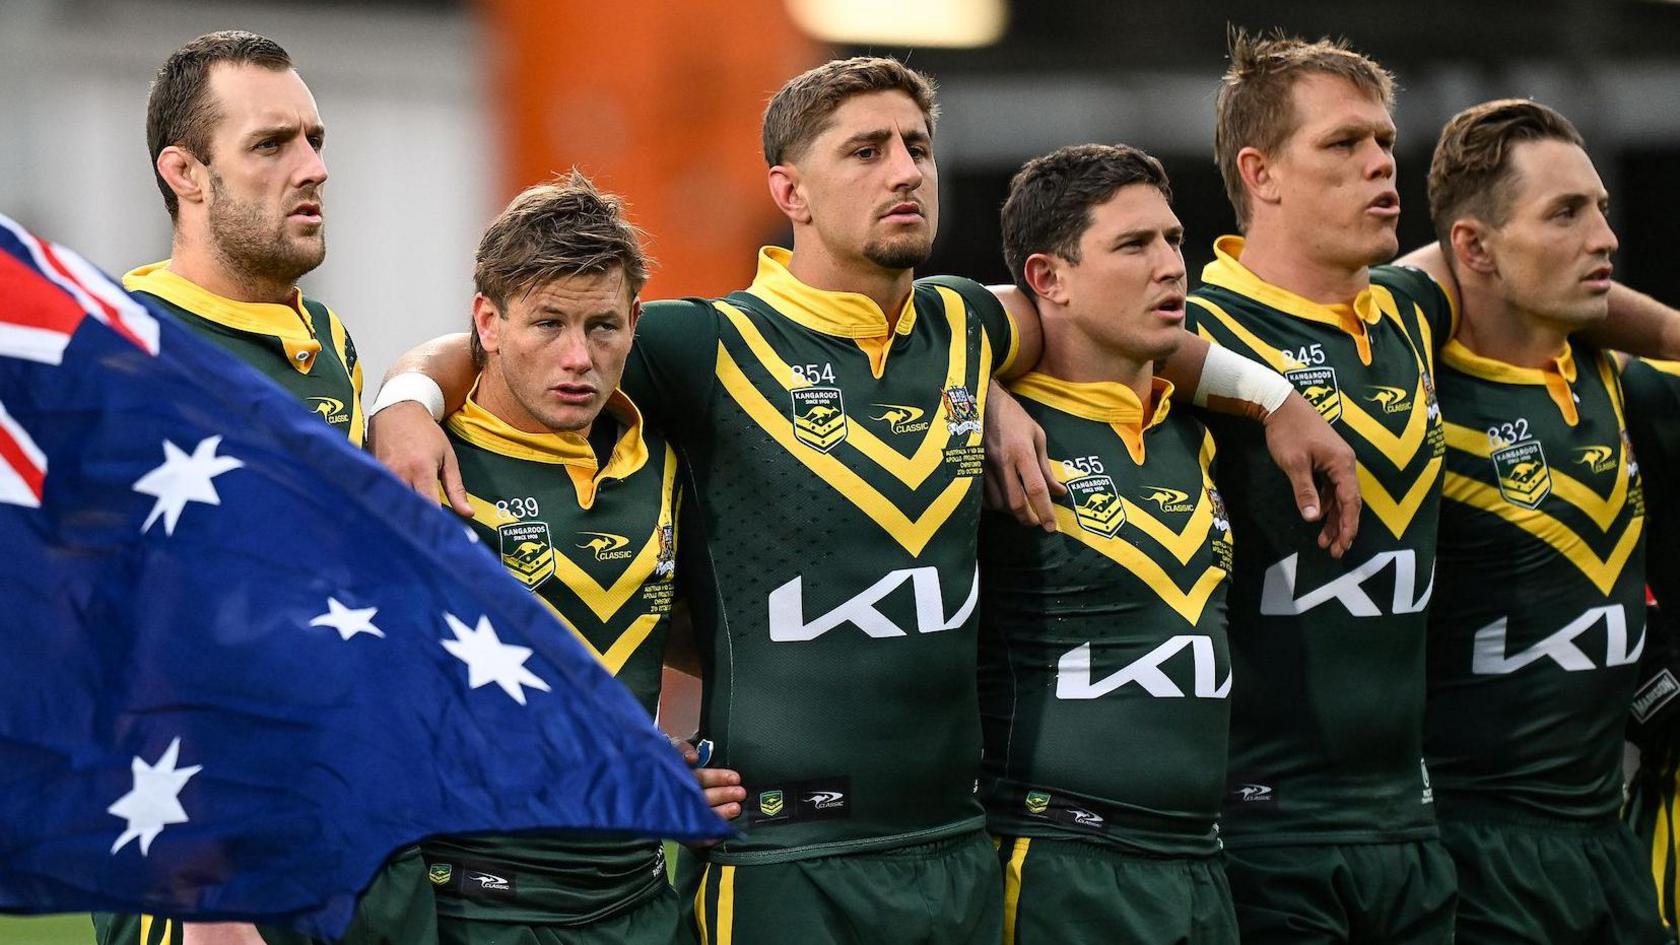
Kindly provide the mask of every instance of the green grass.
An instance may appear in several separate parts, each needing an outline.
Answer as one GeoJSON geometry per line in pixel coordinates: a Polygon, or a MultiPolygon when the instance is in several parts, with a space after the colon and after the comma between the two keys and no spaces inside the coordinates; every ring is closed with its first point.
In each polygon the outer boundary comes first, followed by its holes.
{"type": "Polygon", "coordinates": [[[7,945],[90,945],[93,941],[93,929],[91,921],[85,913],[23,917],[0,915],[0,943],[7,945]]]}

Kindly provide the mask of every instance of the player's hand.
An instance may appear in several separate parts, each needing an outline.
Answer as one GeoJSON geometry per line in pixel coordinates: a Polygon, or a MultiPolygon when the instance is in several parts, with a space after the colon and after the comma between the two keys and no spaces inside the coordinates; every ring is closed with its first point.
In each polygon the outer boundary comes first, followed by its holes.
{"type": "Polygon", "coordinates": [[[1053,498],[1066,494],[1066,487],[1055,478],[1047,456],[1046,439],[1042,429],[1001,385],[992,382],[988,389],[984,418],[985,471],[983,478],[983,494],[986,507],[1010,511],[1022,524],[1039,526],[1048,532],[1056,532],[1053,498]]]}
{"type": "Polygon", "coordinates": [[[671,741],[683,756],[685,762],[692,768],[708,803],[716,815],[725,820],[732,820],[740,816],[746,795],[739,773],[731,769],[710,767],[696,767],[700,761],[700,753],[690,740],[672,736],[671,741]]]}
{"type": "Polygon", "coordinates": [[[370,438],[374,456],[408,485],[428,500],[435,501],[438,496],[440,481],[451,508],[462,517],[471,518],[473,513],[461,477],[456,456],[442,429],[421,404],[410,401],[391,405],[379,411],[370,421],[370,438]]]}
{"type": "Polygon", "coordinates": [[[1361,503],[1353,450],[1300,394],[1292,393],[1264,422],[1266,443],[1274,461],[1289,479],[1300,514],[1309,522],[1323,521],[1317,544],[1339,559],[1356,537],[1361,503]]]}
{"type": "Polygon", "coordinates": [[[183,923],[181,927],[181,945],[264,945],[264,940],[255,926],[247,923],[183,923]]]}

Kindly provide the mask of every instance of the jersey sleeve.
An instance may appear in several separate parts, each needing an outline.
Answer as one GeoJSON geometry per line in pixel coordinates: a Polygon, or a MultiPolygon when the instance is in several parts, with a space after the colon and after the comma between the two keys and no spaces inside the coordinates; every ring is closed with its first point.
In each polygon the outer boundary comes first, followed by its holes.
{"type": "Polygon", "coordinates": [[[637,325],[635,343],[628,358],[620,386],[651,423],[672,440],[681,443],[683,431],[710,397],[715,375],[718,324],[716,313],[707,301],[696,299],[651,302],[644,305],[637,325]]]}
{"type": "Polygon", "coordinates": [[[1425,270],[1406,265],[1381,266],[1373,270],[1373,280],[1415,303],[1426,321],[1437,349],[1454,335],[1458,321],[1457,303],[1450,291],[1425,270]]]}
{"type": "Polygon", "coordinates": [[[940,276],[921,280],[923,284],[941,286],[955,291],[962,297],[971,313],[978,318],[994,353],[992,376],[1007,375],[1019,351],[1020,333],[1014,319],[989,289],[975,281],[958,277],[940,276]]]}

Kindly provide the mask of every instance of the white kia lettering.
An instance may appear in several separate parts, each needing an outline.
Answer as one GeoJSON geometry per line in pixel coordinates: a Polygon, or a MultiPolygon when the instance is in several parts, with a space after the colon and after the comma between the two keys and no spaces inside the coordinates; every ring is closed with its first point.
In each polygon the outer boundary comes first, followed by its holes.
{"type": "Polygon", "coordinates": [[[1161,665],[1186,647],[1190,648],[1195,669],[1194,695],[1199,698],[1226,698],[1230,690],[1231,675],[1228,671],[1223,683],[1216,683],[1216,670],[1212,638],[1204,635],[1175,635],[1123,668],[1097,682],[1092,679],[1090,643],[1082,644],[1062,656],[1058,662],[1056,698],[1069,700],[1098,698],[1134,682],[1155,698],[1175,698],[1184,696],[1182,689],[1161,669],[1161,665]]]}
{"type": "Polygon", "coordinates": [[[1507,620],[1501,617],[1478,631],[1474,639],[1472,673],[1476,675],[1500,675],[1514,672],[1544,658],[1549,658],[1567,672],[1597,669],[1590,656],[1575,644],[1576,638],[1603,620],[1606,630],[1605,667],[1628,665],[1639,661],[1645,640],[1644,626],[1641,622],[1639,639],[1630,651],[1628,645],[1628,629],[1622,606],[1618,604],[1591,608],[1562,628],[1517,654],[1506,656],[1507,620]]]}
{"type": "Polygon", "coordinates": [[[805,620],[803,602],[803,576],[796,577],[773,591],[768,598],[770,639],[777,642],[799,642],[812,640],[841,624],[852,623],[871,638],[907,637],[907,632],[878,610],[875,606],[907,581],[911,581],[915,602],[916,632],[926,634],[961,627],[973,612],[977,601],[979,579],[977,567],[966,600],[950,618],[945,618],[939,571],[934,566],[893,570],[853,598],[809,622],[805,620]]]}
{"type": "Polygon", "coordinates": [[[1362,587],[1365,581],[1385,569],[1391,562],[1394,567],[1394,585],[1391,614],[1421,613],[1427,606],[1433,591],[1434,570],[1431,566],[1428,585],[1414,600],[1417,572],[1414,552],[1409,548],[1377,554],[1360,566],[1315,589],[1296,597],[1298,554],[1293,554],[1269,567],[1264,577],[1260,611],[1264,615],[1299,615],[1331,600],[1339,600],[1351,615],[1359,617],[1379,617],[1384,612],[1362,587]]]}

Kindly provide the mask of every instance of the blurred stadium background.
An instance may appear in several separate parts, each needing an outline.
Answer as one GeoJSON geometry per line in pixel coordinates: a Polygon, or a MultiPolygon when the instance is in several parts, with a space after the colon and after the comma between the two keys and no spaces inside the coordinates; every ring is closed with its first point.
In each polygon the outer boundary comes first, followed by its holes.
{"type": "MultiPolygon", "coordinates": [[[[575,164],[629,200],[661,263],[648,296],[719,294],[750,281],[755,246],[786,234],[766,195],[756,127],[764,101],[785,78],[832,55],[866,52],[904,56],[940,80],[944,113],[937,135],[944,219],[928,269],[1004,282],[996,216],[1012,172],[1029,156],[1076,141],[1124,141],[1156,153],[1171,172],[1193,277],[1233,220],[1211,157],[1213,108],[1228,24],[1348,38],[1397,73],[1402,242],[1408,247],[1429,239],[1424,177],[1436,131],[1453,111],[1490,97],[1529,96],[1560,108],[1580,126],[1611,192],[1621,278],[1672,303],[1680,303],[1680,171],[1680,3],[1673,0],[1415,0],[1354,5],[1335,0],[1118,3],[1113,0],[619,0],[610,4],[572,0],[263,0],[0,0],[0,211],[79,250],[113,274],[168,255],[169,233],[144,147],[144,110],[150,74],[180,43],[209,30],[240,27],[270,35],[291,51],[327,122],[329,257],[304,288],[334,306],[354,332],[372,390],[394,356],[416,341],[467,324],[472,251],[483,226],[513,191],[575,164]]],[[[0,920],[0,945],[51,945],[92,940],[85,916],[0,920]]],[[[675,688],[662,718],[673,732],[693,729],[692,690],[675,688]]]]}

